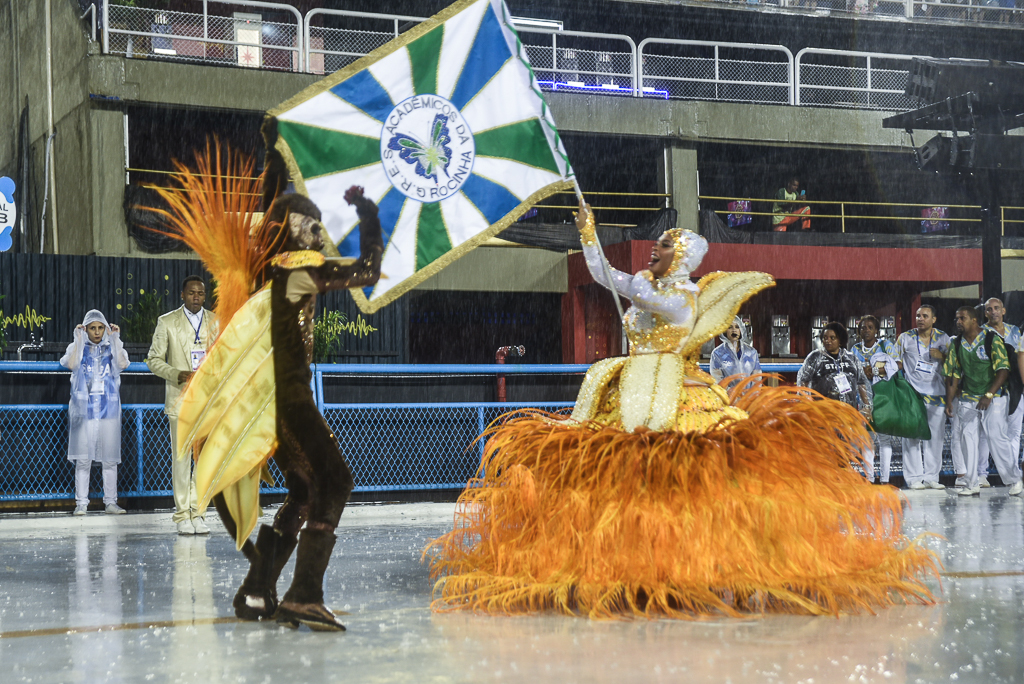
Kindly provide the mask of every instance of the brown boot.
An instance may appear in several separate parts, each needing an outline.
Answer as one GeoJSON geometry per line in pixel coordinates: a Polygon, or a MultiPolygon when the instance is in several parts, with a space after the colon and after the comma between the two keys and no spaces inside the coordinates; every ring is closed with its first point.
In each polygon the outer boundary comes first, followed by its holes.
{"type": "Polygon", "coordinates": [[[259,531],[255,547],[246,554],[250,561],[250,568],[233,601],[236,616],[244,620],[268,619],[274,616],[278,603],[276,584],[280,574],[295,548],[297,540],[283,535],[271,526],[262,525],[259,531]]]}
{"type": "Polygon", "coordinates": [[[278,606],[275,616],[277,621],[292,627],[304,624],[317,631],[345,631],[345,627],[323,603],[323,578],[337,538],[332,532],[319,529],[305,529],[300,533],[294,577],[291,586],[278,606]]]}

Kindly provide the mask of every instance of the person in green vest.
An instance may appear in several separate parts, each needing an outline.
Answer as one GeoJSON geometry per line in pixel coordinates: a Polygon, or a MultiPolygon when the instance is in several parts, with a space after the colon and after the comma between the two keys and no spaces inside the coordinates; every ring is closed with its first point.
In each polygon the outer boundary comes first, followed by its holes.
{"type": "Polygon", "coordinates": [[[959,423],[952,439],[960,441],[966,467],[966,486],[958,491],[960,495],[980,495],[978,471],[979,441],[982,434],[986,437],[1003,483],[1010,486],[1009,496],[1019,496],[1024,490],[1021,481],[1021,471],[1015,460],[1007,457],[1009,453],[1007,412],[1008,398],[1003,390],[1010,368],[1006,347],[999,335],[981,328],[979,313],[974,307],[964,306],[956,311],[956,324],[960,335],[952,340],[943,368],[943,374],[946,378],[946,415],[951,417],[956,413],[959,423]]]}
{"type": "Polygon", "coordinates": [[[800,189],[800,179],[794,176],[787,180],[786,186],[778,190],[772,209],[773,214],[772,218],[773,230],[777,232],[789,230],[791,226],[795,228],[798,224],[800,229],[805,231],[810,229],[811,225],[810,215],[811,211],[809,206],[799,204],[799,200],[808,200],[806,191],[800,189]]]}

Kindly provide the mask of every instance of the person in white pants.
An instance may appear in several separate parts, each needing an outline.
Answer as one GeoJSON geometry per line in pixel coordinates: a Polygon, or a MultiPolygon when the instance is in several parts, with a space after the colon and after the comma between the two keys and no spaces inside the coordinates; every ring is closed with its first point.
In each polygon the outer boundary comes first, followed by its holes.
{"type": "Polygon", "coordinates": [[[60,363],[71,370],[71,396],[68,415],[69,425],[68,459],[75,463],[75,515],[86,515],[89,503],[89,490],[92,462],[101,462],[103,478],[103,500],[107,514],[124,514],[125,510],[117,504],[117,466],[120,462],[121,432],[121,410],[119,392],[121,371],[129,365],[129,360],[121,342],[118,326],[109,326],[103,314],[97,310],[90,310],[74,331],[74,341],[68,347],[60,363]]]}
{"type": "MultiPolygon", "coordinates": [[[[911,385],[922,395],[931,436],[930,440],[903,439],[903,471],[906,485],[912,489],[945,488],[938,482],[941,468],[946,416],[946,388],[940,370],[949,348],[950,339],[947,334],[935,328],[936,316],[934,308],[929,305],[923,305],[916,310],[916,328],[902,333],[897,339],[894,354],[898,365],[911,385]]],[[[953,454],[955,462],[959,450],[953,454]]]]}
{"type": "Polygon", "coordinates": [[[1021,480],[1021,472],[1015,458],[1011,459],[1007,433],[1007,398],[1002,389],[1010,372],[1006,347],[999,335],[981,328],[978,311],[972,307],[960,307],[957,312],[956,321],[960,336],[952,341],[943,368],[947,380],[946,411],[950,416],[955,412],[959,419],[958,430],[954,438],[959,439],[965,460],[967,485],[958,492],[962,495],[976,495],[980,493],[978,473],[979,437],[983,432],[988,440],[997,468],[1004,484],[1010,485],[1009,495],[1016,496],[1024,492],[1021,480]]]}
{"type": "Polygon", "coordinates": [[[966,467],[964,458],[959,440],[954,437],[958,432],[959,419],[955,411],[949,422],[950,424],[950,444],[951,458],[954,471],[956,475],[955,483],[955,487],[962,487],[966,486],[966,467]]]}
{"type": "MultiPolygon", "coordinates": [[[[869,315],[861,318],[859,324],[860,341],[852,348],[855,358],[867,377],[873,385],[882,380],[889,380],[898,370],[895,355],[895,347],[892,341],[877,337],[880,325],[876,316],[869,315]]],[[[879,484],[889,484],[892,449],[896,437],[872,431],[872,438],[879,457],[879,484]]],[[[869,481],[874,481],[874,453],[867,454],[868,468],[866,472],[869,481]]]]}
{"type": "Polygon", "coordinates": [[[152,372],[165,380],[165,411],[169,425],[171,480],[175,509],[172,519],[180,535],[209,534],[210,530],[199,512],[195,481],[194,462],[190,459],[177,459],[177,427],[180,398],[188,380],[198,368],[217,336],[217,327],[213,313],[203,307],[206,296],[205,283],[200,276],[187,276],[182,285],[181,298],[184,306],[160,317],[157,322],[149,352],[145,361],[152,372]]]}
{"type": "MultiPolygon", "coordinates": [[[[992,331],[1000,336],[1007,348],[1007,352],[1011,355],[1018,354],[1020,350],[1021,331],[1017,326],[1009,324],[1004,321],[1006,311],[1002,301],[997,298],[990,298],[985,303],[985,315],[987,322],[983,329],[992,331]]],[[[1010,453],[1019,463],[1022,427],[1024,419],[1024,402],[1019,402],[1009,415],[1007,425],[1010,453]]],[[[988,480],[990,450],[986,438],[982,437],[980,442],[978,467],[979,483],[982,488],[991,486],[988,480]]]]}

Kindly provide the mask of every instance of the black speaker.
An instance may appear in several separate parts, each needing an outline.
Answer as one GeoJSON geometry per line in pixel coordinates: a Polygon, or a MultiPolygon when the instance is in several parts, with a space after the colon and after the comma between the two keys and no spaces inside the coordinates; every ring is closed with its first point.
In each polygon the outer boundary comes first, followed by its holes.
{"type": "Polygon", "coordinates": [[[950,147],[949,140],[941,135],[936,135],[920,147],[916,149],[919,167],[923,170],[934,170],[949,163],[950,155],[950,147]]]}
{"type": "Polygon", "coordinates": [[[1001,108],[1003,112],[1024,112],[1024,66],[991,61],[915,58],[912,63],[904,93],[921,105],[938,102],[970,92],[977,93],[981,110],[1001,108]]]}

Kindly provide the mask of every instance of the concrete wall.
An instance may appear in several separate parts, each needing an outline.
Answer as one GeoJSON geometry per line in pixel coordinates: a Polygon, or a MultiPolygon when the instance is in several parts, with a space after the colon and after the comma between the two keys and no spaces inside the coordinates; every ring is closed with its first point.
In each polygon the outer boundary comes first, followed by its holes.
{"type": "Polygon", "coordinates": [[[87,95],[89,43],[85,22],[79,21],[79,5],[72,0],[9,0],[0,9],[0,25],[4,34],[0,44],[0,57],[4,71],[0,87],[0,129],[6,133],[0,141],[0,170],[16,180],[19,120],[24,106],[29,108],[28,135],[31,147],[31,175],[28,188],[20,188],[19,203],[23,205],[26,192],[32,196],[32,214],[26,217],[30,226],[26,247],[38,251],[39,215],[43,201],[45,143],[51,110],[47,88],[52,82],[52,117],[57,134],[54,143],[53,193],[47,210],[46,252],[53,251],[55,242],[63,252],[89,253],[93,251],[90,216],[93,203],[99,200],[89,187],[92,165],[89,152],[92,148],[87,95]],[[48,2],[50,13],[50,56],[52,79],[47,78],[46,9],[48,2]]]}
{"type": "Polygon", "coordinates": [[[1020,258],[1003,258],[1001,263],[1002,281],[1002,289],[1004,292],[1013,291],[1024,291],[1024,259],[1020,258]]]}
{"type": "MultiPolygon", "coordinates": [[[[1010,258],[1004,257],[1001,261],[1002,285],[1002,292],[1019,291],[1024,291],[1024,258],[1016,257],[1010,258]]],[[[977,284],[959,287],[936,290],[922,293],[922,297],[933,297],[943,299],[981,299],[980,288],[977,284]]]]}
{"type": "MultiPolygon", "coordinates": [[[[59,249],[63,254],[142,255],[127,236],[122,209],[124,177],[124,103],[261,112],[275,106],[317,81],[318,76],[116,57],[98,54],[100,44],[88,42],[87,22],[78,20],[79,8],[75,0],[0,0],[0,124],[9,134],[0,138],[0,173],[15,175],[18,116],[28,99],[33,160],[29,191],[35,200],[28,247],[36,252],[40,209],[43,197],[43,151],[47,126],[47,92],[44,9],[48,2],[52,13],[53,107],[57,135],[54,145],[56,193],[52,208],[57,220],[59,249]]],[[[597,136],[632,136],[659,139],[666,145],[666,158],[651,162],[666,166],[659,172],[685,225],[696,224],[696,156],[692,144],[709,141],[798,147],[895,150],[906,148],[910,141],[904,132],[881,128],[882,112],[706,102],[606,97],[555,93],[548,96],[556,120],[564,131],[597,136]]],[[[48,233],[45,248],[52,252],[55,240],[48,233]]],[[[520,249],[507,256],[521,259],[520,249]]],[[[490,275],[484,269],[479,274],[485,281],[490,275]]],[[[537,282],[539,288],[555,287],[537,282]]]]}
{"type": "Polygon", "coordinates": [[[564,293],[569,289],[566,254],[535,248],[482,246],[472,251],[417,287],[418,290],[476,291],[499,292],[541,292],[564,293]]]}
{"type": "Polygon", "coordinates": [[[545,95],[560,130],[582,133],[654,137],[678,141],[724,142],[821,148],[870,149],[893,151],[910,146],[909,136],[903,131],[882,128],[882,121],[889,113],[869,111],[776,105],[758,105],[703,101],[664,100],[649,98],[612,97],[591,95],[552,93],[545,95]]]}

